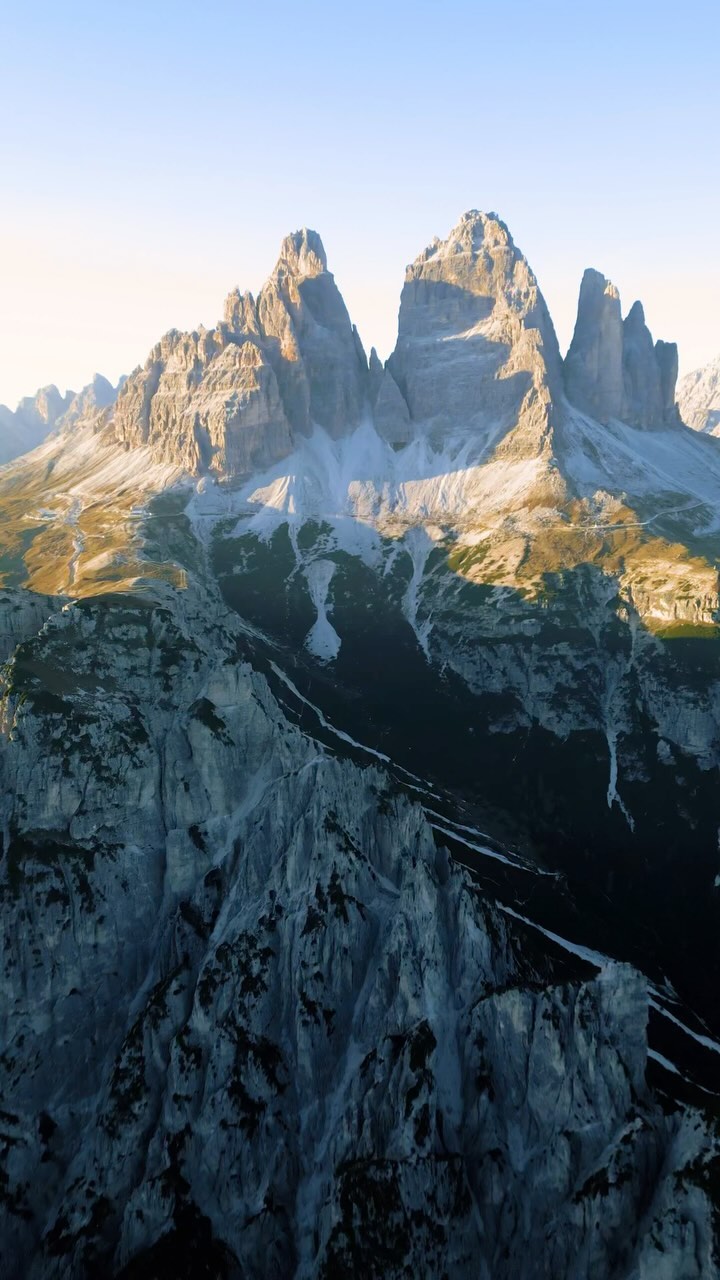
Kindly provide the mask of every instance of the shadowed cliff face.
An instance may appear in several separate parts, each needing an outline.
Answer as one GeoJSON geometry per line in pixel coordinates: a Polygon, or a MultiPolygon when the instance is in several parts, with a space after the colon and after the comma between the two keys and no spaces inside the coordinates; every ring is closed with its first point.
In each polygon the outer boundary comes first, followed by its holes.
{"type": "Polygon", "coordinates": [[[623,321],[618,296],[602,277],[586,276],[575,339],[564,366],[536,278],[498,218],[472,211],[408,267],[393,357],[367,362],[315,232],[290,235],[259,298],[233,291],[215,330],[168,334],[108,404],[101,384],[77,400],[59,434],[0,474],[0,643],[3,649],[0,752],[0,1259],[11,1280],[210,1275],[233,1277],[439,1276],[667,1280],[717,1275],[718,865],[720,453],[715,441],[681,426],[674,413],[674,350],[652,342],[639,305],[623,321]]]}
{"type": "Polygon", "coordinates": [[[421,579],[416,579],[412,543],[386,542],[380,563],[372,568],[333,546],[329,527],[306,525],[298,538],[298,558],[283,528],[264,546],[249,535],[215,538],[214,561],[225,600],[276,642],[293,666],[293,682],[333,723],[425,780],[428,787],[453,796],[456,816],[569,878],[572,906],[552,885],[551,901],[534,885],[535,909],[542,900],[546,923],[640,965],[660,979],[667,974],[689,1002],[715,1025],[718,960],[717,826],[716,772],[720,737],[719,645],[703,628],[678,627],[676,638],[660,639],[645,629],[637,615],[617,610],[617,585],[589,565],[546,580],[542,599],[469,581],[453,569],[457,552],[429,545],[421,579]],[[322,607],[336,639],[331,653],[316,646],[318,607],[312,591],[312,566],[330,564],[322,607]]]}
{"type": "Polygon", "coordinates": [[[650,428],[677,421],[675,390],[678,373],[677,345],[661,341],[654,343],[647,325],[641,303],[636,301],[623,322],[619,291],[597,271],[588,268],[581,284],[577,318],[573,339],[564,364],[565,384],[569,401],[603,423],[611,419],[620,419],[634,426],[650,428]]]}
{"type": "Polygon", "coordinates": [[[2,914],[3,1131],[1,1229],[5,1273],[12,1277],[144,1276],[172,1265],[182,1276],[210,1264],[218,1276],[334,1276],[339,1270],[399,1277],[412,1270],[459,1275],[610,1275],[619,1264],[649,1278],[665,1260],[688,1275],[712,1275],[712,1213],[704,1182],[714,1167],[716,1142],[701,1114],[666,1100],[667,1074],[647,1058],[648,983],[637,971],[589,952],[576,953],[516,917],[518,877],[528,913],[536,871],[517,862],[504,886],[494,882],[501,846],[489,844],[475,878],[447,858],[446,845],[459,850],[449,797],[427,797],[449,816],[425,817],[413,779],[392,764],[357,767],[351,742],[324,747],[288,679],[298,678],[284,651],[268,646],[210,590],[189,589],[155,598],[127,595],[80,602],[61,612],[49,600],[41,633],[31,616],[7,672],[4,704],[2,914]],[[588,1261],[578,1273],[578,1241],[588,1261]]]}

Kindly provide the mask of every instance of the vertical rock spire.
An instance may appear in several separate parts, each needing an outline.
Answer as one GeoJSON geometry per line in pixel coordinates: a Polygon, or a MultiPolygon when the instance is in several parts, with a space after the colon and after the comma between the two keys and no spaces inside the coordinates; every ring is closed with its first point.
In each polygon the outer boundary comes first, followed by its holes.
{"type": "Polygon", "coordinates": [[[564,365],[565,386],[568,399],[584,412],[602,422],[617,418],[639,427],[661,426],[674,420],[675,386],[677,375],[677,350],[676,345],[662,342],[654,343],[640,301],[635,302],[623,322],[620,295],[615,286],[598,271],[587,268],[582,279],[574,334],[564,365]]]}
{"type": "Polygon", "coordinates": [[[623,326],[619,293],[615,286],[595,269],[589,268],[584,273],[580,290],[577,318],[572,341],[565,362],[565,381],[568,398],[579,408],[601,421],[621,416],[623,400],[623,326]]]}

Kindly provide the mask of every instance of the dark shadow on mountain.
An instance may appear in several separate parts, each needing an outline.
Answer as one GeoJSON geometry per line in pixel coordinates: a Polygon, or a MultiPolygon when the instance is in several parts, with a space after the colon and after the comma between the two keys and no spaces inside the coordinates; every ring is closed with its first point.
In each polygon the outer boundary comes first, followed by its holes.
{"type": "MultiPolygon", "coordinates": [[[[384,577],[345,552],[328,550],[322,526],[304,525],[299,536],[301,552],[336,562],[328,600],[331,622],[343,642],[336,660],[327,666],[313,659],[303,645],[317,614],[284,525],[267,544],[248,536],[216,539],[212,561],[226,603],[268,637],[248,639],[247,658],[263,669],[290,716],[336,751],[353,751],[321,727],[315,715],[274,676],[270,661],[284,669],[301,694],[320,709],[329,722],[361,743],[391,758],[395,782],[447,819],[488,832],[488,847],[525,857],[562,879],[519,872],[443,835],[455,855],[478,874],[489,890],[547,928],[637,965],[660,982],[667,974],[690,1006],[720,1028],[717,1012],[719,896],[714,887],[720,817],[716,773],[661,737],[648,696],[687,709],[702,705],[720,666],[720,641],[687,637],[660,642],[635,615],[631,625],[619,619],[611,601],[600,624],[590,625],[588,606],[601,571],[588,564],[562,575],[548,575],[544,599],[531,603],[518,591],[476,585],[453,573],[441,548],[431,558],[421,616],[432,614],[432,664],[427,659],[401,607],[413,571],[409,554],[401,551],[384,577]],[[626,725],[618,730],[618,797],[608,802],[611,756],[601,708],[617,672],[626,680],[626,725]],[[566,731],[554,732],[528,710],[526,690],[549,686],[545,710],[567,721],[566,731]],[[436,799],[415,789],[420,781],[436,799]]],[[[359,751],[358,763],[371,763],[373,758],[359,751]]]]}

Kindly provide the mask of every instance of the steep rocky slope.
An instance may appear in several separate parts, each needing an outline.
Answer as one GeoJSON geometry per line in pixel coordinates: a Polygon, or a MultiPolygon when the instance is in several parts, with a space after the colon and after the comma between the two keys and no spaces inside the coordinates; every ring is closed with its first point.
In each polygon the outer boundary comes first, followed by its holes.
{"type": "Polygon", "coordinates": [[[720,447],[682,424],[674,410],[675,350],[651,339],[638,303],[623,322],[617,290],[595,272],[584,278],[574,341],[564,363],[534,274],[497,216],[471,212],[407,268],[396,349],[386,365],[365,357],[315,232],[290,235],[259,298],[234,291],[215,330],[166,336],[110,403],[90,394],[39,449],[0,471],[0,636],[6,652],[2,722],[0,1257],[10,1277],[310,1276],[709,1277],[718,1274],[718,868],[720,447]]]}
{"type": "Polygon", "coordinates": [[[628,967],[554,944],[488,898],[465,871],[452,866],[421,811],[386,771],[345,762],[288,722],[262,674],[252,635],[211,597],[191,591],[81,601],[60,611],[48,600],[46,622],[16,647],[5,677],[3,779],[2,1189],[4,1274],[10,1277],[161,1274],[234,1276],[403,1275],[574,1275],[700,1276],[713,1274],[713,1211],[707,1195],[719,1155],[710,1116],[669,1103],[646,1084],[649,983],[628,967]]]}

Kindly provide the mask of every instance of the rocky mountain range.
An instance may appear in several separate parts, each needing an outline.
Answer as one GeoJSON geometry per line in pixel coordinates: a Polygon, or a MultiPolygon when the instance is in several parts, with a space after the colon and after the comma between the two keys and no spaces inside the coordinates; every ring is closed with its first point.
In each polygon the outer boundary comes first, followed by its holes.
{"type": "Polygon", "coordinates": [[[701,419],[718,387],[709,374],[679,386],[677,348],[652,338],[639,302],[623,317],[618,290],[595,269],[584,273],[573,341],[564,359],[535,276],[498,216],[471,211],[407,267],[392,357],[366,356],[315,231],[291,234],[258,298],[234,289],[215,329],[168,333],[116,392],[99,379],[70,404],[51,388],[22,421],[42,420],[38,447],[0,468],[0,632],[3,648],[0,894],[0,1260],[10,1280],[100,1277],[426,1277],[691,1280],[720,1274],[718,766],[720,762],[720,444],[701,419]]]}
{"type": "Polygon", "coordinates": [[[14,412],[4,405],[0,405],[0,464],[7,462],[41,444],[52,431],[70,427],[80,419],[86,420],[94,413],[112,404],[119,388],[114,388],[101,374],[96,374],[91,382],[78,393],[69,391],[63,396],[54,384],[38,390],[34,397],[23,398],[14,412]]]}

